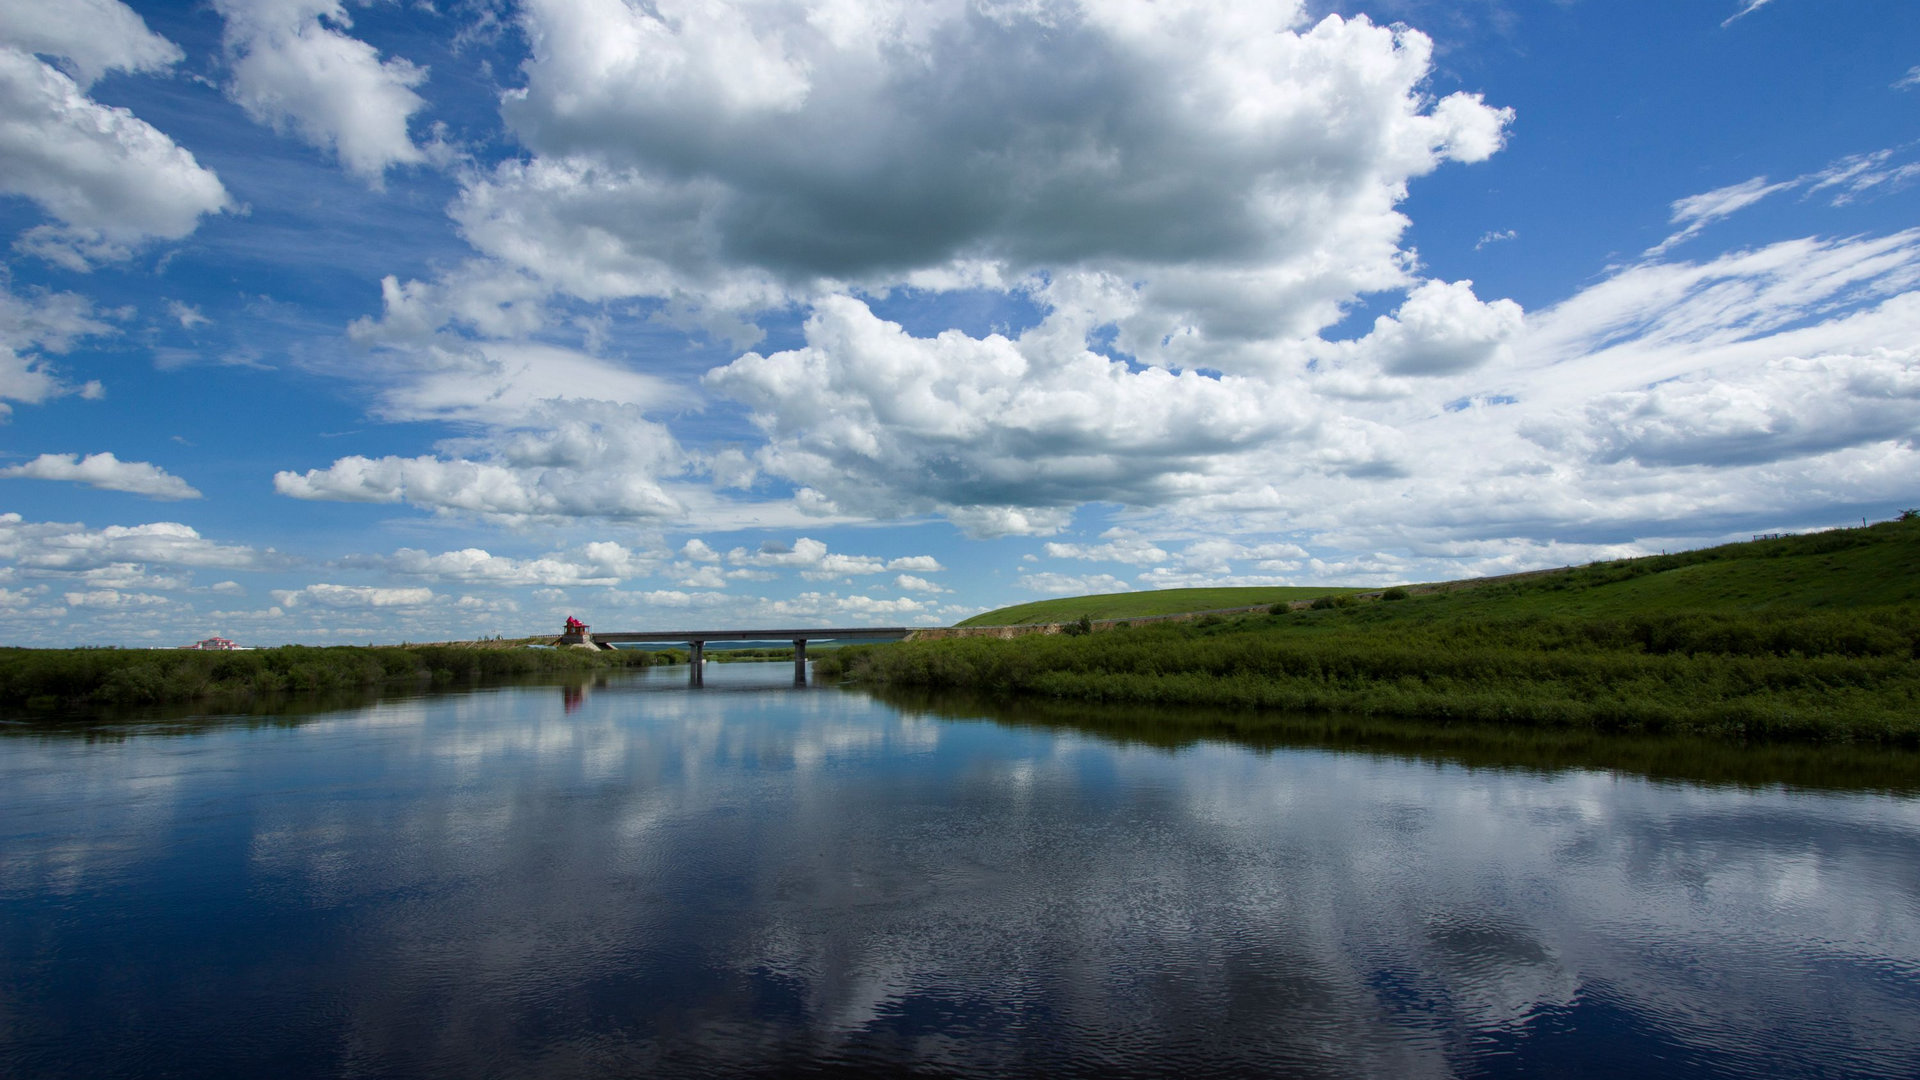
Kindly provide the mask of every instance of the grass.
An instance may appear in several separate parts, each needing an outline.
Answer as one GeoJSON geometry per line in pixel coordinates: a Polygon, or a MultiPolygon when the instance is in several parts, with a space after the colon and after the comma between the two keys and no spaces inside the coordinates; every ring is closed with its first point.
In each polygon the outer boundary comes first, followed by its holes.
{"type": "Polygon", "coordinates": [[[729,649],[708,647],[702,654],[711,662],[723,663],[746,662],[790,661],[794,658],[793,646],[784,647],[762,647],[729,649]]]}
{"type": "Polygon", "coordinates": [[[1325,595],[1347,595],[1361,590],[1342,588],[1306,587],[1232,587],[1156,590],[1045,600],[998,609],[977,615],[955,624],[960,627],[1024,625],[1073,622],[1084,615],[1093,620],[1127,619],[1205,611],[1253,607],[1311,599],[1325,595]]]}
{"type": "Polygon", "coordinates": [[[1310,610],[1141,625],[1080,636],[960,638],[848,649],[816,661],[816,675],[888,686],[963,690],[997,697],[1262,710],[1330,710],[1362,717],[1621,732],[1920,745],[1920,523],[1910,521],[1588,566],[1468,587],[1415,588],[1404,598],[1351,602],[1310,610]]]}
{"type": "Polygon", "coordinates": [[[576,672],[686,661],[684,653],[492,647],[421,645],[385,647],[286,647],[239,651],[0,648],[0,706],[45,710],[101,705],[148,705],[199,702],[227,704],[292,693],[328,693],[398,684],[443,684],[546,672],[576,672]]]}

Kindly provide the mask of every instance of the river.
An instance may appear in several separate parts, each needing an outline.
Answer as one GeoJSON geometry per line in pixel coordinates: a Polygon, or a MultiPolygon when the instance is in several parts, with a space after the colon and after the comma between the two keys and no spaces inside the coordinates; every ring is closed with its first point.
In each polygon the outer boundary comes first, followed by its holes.
{"type": "Polygon", "coordinates": [[[1050,714],[1036,723],[792,684],[791,664],[715,664],[699,690],[679,667],[620,674],[586,686],[525,685],[386,700],[320,714],[7,724],[0,738],[0,1077],[37,1077],[923,1075],[1910,1077],[1920,1073],[1920,802],[1907,782],[1697,781],[1615,766],[1505,764],[1480,756],[1282,741],[1136,740],[1050,714]]]}

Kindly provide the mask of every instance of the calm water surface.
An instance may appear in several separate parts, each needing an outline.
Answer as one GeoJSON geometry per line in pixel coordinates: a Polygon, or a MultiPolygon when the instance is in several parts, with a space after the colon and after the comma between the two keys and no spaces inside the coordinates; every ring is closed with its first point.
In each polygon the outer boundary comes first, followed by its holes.
{"type": "Polygon", "coordinates": [[[683,668],[641,673],[584,690],[526,687],[403,700],[278,724],[244,720],[12,734],[0,740],[0,1077],[721,1075],[914,1070],[925,1074],[1425,1076],[1920,1076],[1920,800],[1896,793],[1694,785],[1589,769],[1485,768],[1354,751],[1200,743],[1169,751],[1068,730],[946,719],[831,690],[792,690],[790,665],[715,665],[705,690],[688,691],[683,668]]]}

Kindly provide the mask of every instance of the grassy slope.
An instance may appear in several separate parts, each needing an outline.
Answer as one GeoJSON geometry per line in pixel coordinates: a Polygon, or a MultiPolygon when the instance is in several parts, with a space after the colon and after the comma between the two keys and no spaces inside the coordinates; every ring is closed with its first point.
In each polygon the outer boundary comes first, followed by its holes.
{"type": "Polygon", "coordinates": [[[1002,626],[1072,622],[1085,615],[1094,620],[1121,619],[1269,605],[1284,601],[1310,600],[1321,595],[1340,595],[1359,591],[1346,588],[1304,587],[1236,587],[1157,590],[1045,600],[998,609],[960,621],[957,626],[1002,626]]]}
{"type": "Polygon", "coordinates": [[[1077,700],[1350,711],[1370,715],[1632,731],[1671,731],[1920,744],[1920,522],[1906,522],[1576,568],[1558,573],[1314,611],[1141,626],[1082,637],[1030,637],[1009,641],[957,639],[851,651],[828,667],[869,682],[1077,700]]]}
{"type": "Polygon", "coordinates": [[[1530,614],[1611,617],[1694,614],[1855,612],[1920,603],[1920,521],[1729,545],[1697,551],[1574,568],[1564,573],[1473,589],[1458,596],[1467,609],[1491,616],[1530,614]]]}

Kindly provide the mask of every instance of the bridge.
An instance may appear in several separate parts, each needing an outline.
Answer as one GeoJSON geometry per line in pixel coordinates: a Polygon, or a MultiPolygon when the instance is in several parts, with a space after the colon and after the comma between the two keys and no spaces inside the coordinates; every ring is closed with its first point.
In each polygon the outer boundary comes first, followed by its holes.
{"type": "Polygon", "coordinates": [[[704,685],[704,649],[707,642],[791,642],[794,652],[794,685],[806,685],[806,644],[811,640],[899,641],[917,629],[908,627],[810,628],[672,631],[592,632],[587,625],[569,617],[565,630],[555,643],[561,645],[577,645],[610,650],[620,643],[686,644],[690,650],[691,685],[704,685]]]}

